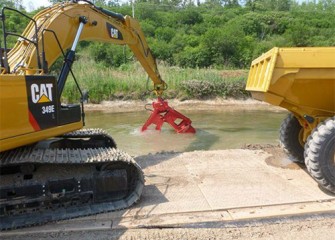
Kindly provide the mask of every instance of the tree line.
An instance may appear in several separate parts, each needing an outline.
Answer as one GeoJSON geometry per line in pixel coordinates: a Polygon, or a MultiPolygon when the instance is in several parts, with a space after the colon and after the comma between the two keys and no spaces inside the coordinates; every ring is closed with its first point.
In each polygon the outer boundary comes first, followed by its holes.
{"type": "MultiPolygon", "coordinates": [[[[203,1],[177,0],[137,0],[125,3],[117,1],[91,0],[97,5],[118,13],[133,16],[139,20],[150,47],[157,59],[173,66],[196,68],[247,68],[255,57],[275,46],[284,47],[335,46],[335,0],[322,0],[299,3],[292,0],[207,0],[203,1]]],[[[132,60],[132,56],[130,51],[119,46],[104,43],[95,43],[82,42],[80,51],[89,51],[94,56],[95,60],[107,66],[118,67],[132,60]]],[[[16,31],[22,31],[26,21],[21,21],[19,16],[10,16],[7,22],[16,31]]],[[[25,11],[20,0],[11,1],[1,0],[0,6],[8,5],[25,11]]],[[[34,15],[39,9],[29,14],[34,15]]],[[[58,0],[52,0],[53,4],[58,0]]]]}

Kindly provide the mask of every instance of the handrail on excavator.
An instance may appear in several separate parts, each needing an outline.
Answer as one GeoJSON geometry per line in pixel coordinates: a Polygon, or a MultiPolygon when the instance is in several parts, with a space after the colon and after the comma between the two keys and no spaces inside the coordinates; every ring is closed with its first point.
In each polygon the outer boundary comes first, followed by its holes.
{"type": "Polygon", "coordinates": [[[21,12],[16,9],[8,7],[6,7],[6,6],[2,8],[1,15],[2,27],[4,39],[4,44],[3,59],[1,55],[2,62],[0,62],[4,65],[0,65],[5,68],[6,72],[10,73],[10,69],[8,63],[8,55],[7,40],[7,36],[16,36],[20,38],[22,38],[31,43],[36,47],[37,57],[38,67],[41,68],[41,64],[39,56],[38,40],[37,35],[38,31],[37,28],[37,24],[35,20],[27,15],[21,12]],[[29,39],[22,35],[15,33],[6,31],[6,26],[5,21],[6,19],[5,10],[7,10],[15,12],[27,18],[34,23],[35,29],[35,35],[34,40],[29,39]]]}

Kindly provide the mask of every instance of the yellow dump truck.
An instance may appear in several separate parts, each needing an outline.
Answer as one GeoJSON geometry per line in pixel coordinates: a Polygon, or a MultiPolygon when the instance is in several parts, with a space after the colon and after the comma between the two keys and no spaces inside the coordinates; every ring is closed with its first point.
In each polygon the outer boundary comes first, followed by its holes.
{"type": "Polygon", "coordinates": [[[280,141],[281,145],[291,158],[296,161],[305,163],[310,174],[321,186],[331,192],[335,193],[335,47],[326,47],[320,48],[315,47],[311,48],[274,48],[253,61],[251,67],[248,78],[246,89],[251,92],[253,98],[287,109],[290,113],[282,123],[280,129],[280,141]]]}

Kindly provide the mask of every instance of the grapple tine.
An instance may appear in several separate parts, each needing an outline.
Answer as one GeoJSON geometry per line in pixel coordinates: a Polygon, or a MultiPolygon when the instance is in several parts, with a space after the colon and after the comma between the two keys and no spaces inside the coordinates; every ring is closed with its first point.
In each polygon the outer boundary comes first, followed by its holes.
{"type": "Polygon", "coordinates": [[[159,97],[156,101],[152,103],[153,109],[153,110],[150,116],[143,126],[141,130],[144,131],[152,124],[156,125],[155,129],[157,130],[161,130],[161,126],[162,126],[164,122],[166,122],[171,126],[174,128],[177,133],[195,133],[196,131],[191,125],[192,121],[188,118],[179,112],[175,110],[168,105],[168,102],[159,97]]]}

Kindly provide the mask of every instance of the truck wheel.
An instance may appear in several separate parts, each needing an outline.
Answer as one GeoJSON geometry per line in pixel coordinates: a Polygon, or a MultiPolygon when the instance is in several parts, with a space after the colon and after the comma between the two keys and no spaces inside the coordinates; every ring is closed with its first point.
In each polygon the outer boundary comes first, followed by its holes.
{"type": "Polygon", "coordinates": [[[280,130],[280,144],[283,149],[292,157],[294,162],[304,163],[304,144],[302,141],[302,137],[303,129],[296,118],[293,114],[289,114],[284,120],[281,125],[280,130]]]}
{"type": "Polygon", "coordinates": [[[305,147],[305,163],[310,174],[322,187],[335,194],[335,117],[332,117],[321,123],[314,129],[312,133],[307,140],[308,142],[305,147]]]}

